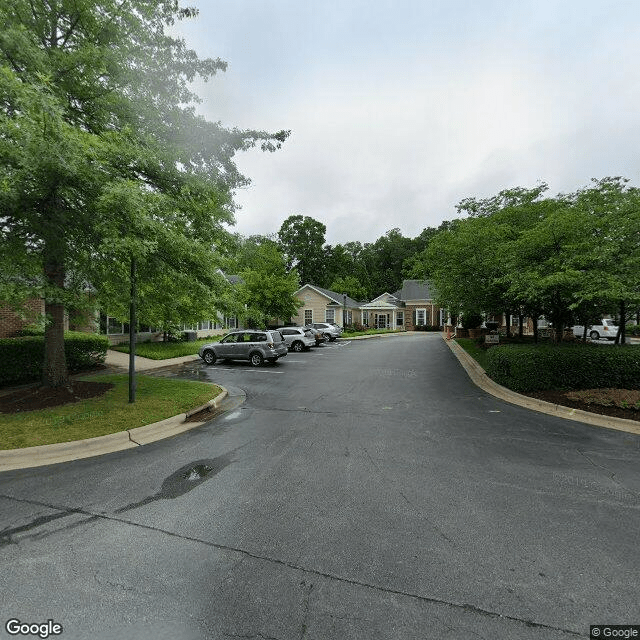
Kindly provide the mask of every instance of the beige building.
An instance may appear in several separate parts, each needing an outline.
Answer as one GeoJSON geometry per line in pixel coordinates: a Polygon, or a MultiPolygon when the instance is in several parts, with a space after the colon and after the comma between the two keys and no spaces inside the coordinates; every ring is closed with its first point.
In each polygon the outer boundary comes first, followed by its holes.
{"type": "Polygon", "coordinates": [[[302,326],[317,322],[334,322],[339,325],[359,323],[367,327],[376,328],[413,330],[418,326],[435,326],[439,327],[444,325],[443,311],[435,305],[428,283],[420,280],[404,280],[402,289],[392,294],[385,292],[370,302],[358,302],[345,295],[308,284],[299,289],[295,294],[302,303],[297,315],[291,319],[293,323],[302,326]]]}
{"type": "Polygon", "coordinates": [[[335,323],[342,326],[356,322],[362,323],[362,317],[360,309],[361,303],[354,300],[348,296],[312,285],[306,284],[297,291],[295,295],[303,304],[298,311],[297,315],[291,318],[292,323],[302,326],[316,322],[326,322],[335,323]]]}

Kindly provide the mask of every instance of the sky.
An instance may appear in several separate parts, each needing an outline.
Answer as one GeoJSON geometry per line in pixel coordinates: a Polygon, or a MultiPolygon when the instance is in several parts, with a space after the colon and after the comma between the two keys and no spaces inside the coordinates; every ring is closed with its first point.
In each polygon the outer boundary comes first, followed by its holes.
{"type": "Polygon", "coordinates": [[[228,126],[270,131],[291,130],[291,136],[277,153],[250,150],[236,156],[236,164],[252,184],[236,193],[238,234],[274,234],[289,215],[307,215],[327,225],[326,243],[372,242],[394,227],[410,238],[457,216],[455,205],[467,197],[487,198],[506,188],[548,183],[550,195],[578,190],[595,178],[623,175],[637,186],[640,166],[640,2],[633,0],[335,0],[184,0],[184,4],[199,8],[199,17],[179,23],[179,33],[200,56],[226,59],[228,71],[194,87],[203,100],[197,109],[208,119],[228,126]]]}

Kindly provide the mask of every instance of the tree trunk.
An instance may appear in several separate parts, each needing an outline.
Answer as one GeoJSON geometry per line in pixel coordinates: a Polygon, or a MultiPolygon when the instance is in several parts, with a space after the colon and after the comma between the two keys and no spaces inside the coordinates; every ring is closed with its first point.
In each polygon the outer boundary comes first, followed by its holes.
{"type": "Polygon", "coordinates": [[[47,291],[45,295],[45,312],[47,321],[44,340],[45,346],[42,385],[48,387],[61,387],[69,385],[69,377],[66,363],[64,339],[64,319],[65,307],[62,296],[64,288],[65,273],[63,263],[55,256],[49,256],[45,259],[44,268],[47,285],[47,291]]]}
{"type": "Polygon", "coordinates": [[[519,323],[519,328],[518,330],[519,336],[522,340],[524,333],[524,317],[521,313],[518,317],[519,323]]]}

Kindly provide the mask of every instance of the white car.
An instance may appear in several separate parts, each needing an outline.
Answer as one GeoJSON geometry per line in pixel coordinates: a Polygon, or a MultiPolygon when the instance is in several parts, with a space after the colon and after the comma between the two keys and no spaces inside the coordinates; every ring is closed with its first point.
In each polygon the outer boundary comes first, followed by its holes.
{"type": "Polygon", "coordinates": [[[315,329],[320,331],[325,334],[328,340],[332,342],[341,336],[343,331],[341,327],[333,323],[313,323],[311,326],[315,329]]]}
{"type": "Polygon", "coordinates": [[[289,350],[297,352],[307,350],[311,347],[316,345],[315,337],[312,332],[300,327],[285,327],[278,329],[289,350]]]}
{"type": "MultiPolygon", "coordinates": [[[[588,326],[587,335],[593,340],[606,339],[611,340],[615,340],[618,332],[618,327],[612,319],[602,319],[601,324],[588,326]]],[[[584,326],[580,325],[575,325],[573,329],[574,336],[581,338],[584,334],[584,326]]]]}

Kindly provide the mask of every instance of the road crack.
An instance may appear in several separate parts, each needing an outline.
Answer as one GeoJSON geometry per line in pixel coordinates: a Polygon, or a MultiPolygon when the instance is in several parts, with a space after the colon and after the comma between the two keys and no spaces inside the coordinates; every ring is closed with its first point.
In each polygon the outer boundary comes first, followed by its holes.
{"type": "MultiPolygon", "coordinates": [[[[178,539],[199,544],[225,552],[239,554],[249,558],[300,572],[305,575],[315,576],[328,580],[389,595],[408,598],[419,602],[452,608],[488,618],[513,622],[532,628],[560,632],[573,637],[582,638],[588,637],[581,633],[528,619],[507,615],[468,603],[451,601],[418,593],[414,593],[340,575],[307,567],[282,559],[258,554],[247,550],[194,537],[108,515],[96,513],[80,508],[68,508],[23,498],[17,498],[2,494],[0,497],[20,503],[42,506],[62,512],[66,515],[76,513],[157,533],[178,539]]],[[[246,636],[233,636],[231,637],[261,638],[269,638],[258,634],[246,636]]]]}
{"type": "Polygon", "coordinates": [[[617,474],[613,472],[608,468],[595,462],[584,452],[579,449],[575,450],[582,456],[594,467],[603,470],[608,476],[611,481],[616,485],[625,491],[637,497],[640,497],[639,493],[630,489],[616,479],[617,474]]]}

